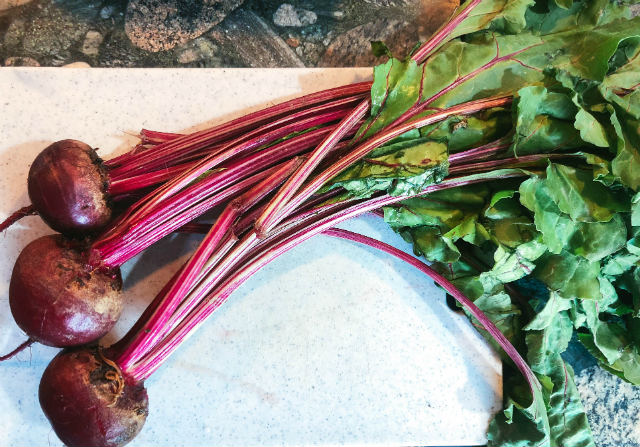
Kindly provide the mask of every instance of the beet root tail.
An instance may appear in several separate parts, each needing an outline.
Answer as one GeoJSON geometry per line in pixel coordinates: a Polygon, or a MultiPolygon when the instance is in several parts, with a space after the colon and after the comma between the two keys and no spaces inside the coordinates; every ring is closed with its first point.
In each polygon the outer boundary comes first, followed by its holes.
{"type": "Polygon", "coordinates": [[[36,341],[30,338],[29,337],[26,341],[21,344],[16,348],[7,354],[5,355],[0,356],[0,362],[8,360],[24,350],[32,345],[32,344],[36,341]]]}
{"type": "Polygon", "coordinates": [[[37,212],[33,206],[34,205],[30,205],[21,208],[9,216],[2,222],[0,224],[0,232],[2,232],[8,228],[16,222],[24,217],[37,214],[37,212]]]}

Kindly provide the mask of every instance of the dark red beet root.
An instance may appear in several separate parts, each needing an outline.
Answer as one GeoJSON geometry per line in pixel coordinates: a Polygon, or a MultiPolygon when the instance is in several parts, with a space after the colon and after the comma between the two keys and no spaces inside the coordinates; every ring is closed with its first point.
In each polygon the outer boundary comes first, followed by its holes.
{"type": "Polygon", "coordinates": [[[108,223],[112,215],[107,193],[108,179],[101,160],[91,147],[77,140],[61,140],[50,145],[37,156],[30,169],[28,179],[28,191],[31,202],[41,217],[52,229],[65,234],[74,235],[91,233],[101,229],[108,223]]]}
{"type": "Polygon", "coordinates": [[[124,380],[111,363],[107,364],[97,349],[78,348],[62,351],[53,359],[44,372],[39,387],[39,398],[41,407],[57,435],[64,444],[70,447],[76,446],[89,447],[93,446],[110,447],[123,446],[133,439],[139,432],[144,424],[148,413],[148,396],[143,384],[124,380]]]}
{"type": "Polygon", "coordinates": [[[15,264],[10,282],[9,295],[10,306],[14,318],[19,327],[31,338],[43,344],[60,347],[74,346],[88,343],[101,337],[111,329],[119,317],[123,306],[121,293],[122,281],[119,270],[107,273],[98,271],[90,271],[84,261],[83,252],[59,235],[43,236],[32,242],[23,249],[15,264]]]}

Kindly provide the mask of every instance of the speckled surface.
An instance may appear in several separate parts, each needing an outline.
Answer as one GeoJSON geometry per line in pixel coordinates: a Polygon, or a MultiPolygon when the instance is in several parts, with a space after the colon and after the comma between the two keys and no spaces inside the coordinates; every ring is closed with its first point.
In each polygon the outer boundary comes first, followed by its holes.
{"type": "MultiPolygon", "coordinates": [[[[463,316],[452,313],[445,305],[444,296],[423,275],[393,259],[347,242],[317,236],[268,266],[237,292],[228,303],[147,382],[151,411],[147,424],[132,446],[169,445],[471,445],[484,443],[486,427],[492,413],[501,407],[500,362],[463,316]]],[[[49,142],[63,138],[77,138],[100,148],[103,155],[125,151],[136,139],[132,136],[142,127],[170,131],[184,130],[230,117],[275,100],[368,77],[369,69],[319,70],[66,70],[21,68],[0,70],[0,198],[0,218],[27,203],[25,181],[30,161],[49,142]]],[[[40,374],[56,350],[37,346],[0,367],[0,446],[60,445],[38,407],[36,393],[40,374]]],[[[109,339],[120,336],[198,241],[195,237],[176,236],[162,242],[126,266],[127,312],[109,339]]],[[[0,352],[6,352],[24,339],[8,313],[7,290],[12,265],[21,247],[38,235],[50,232],[35,218],[26,218],[0,238],[3,255],[0,261],[0,352]]],[[[407,249],[406,245],[374,217],[364,217],[345,225],[380,238],[407,249]]]]}
{"type": "Polygon", "coordinates": [[[576,384],[584,405],[588,410],[587,415],[594,434],[594,439],[597,446],[614,446],[635,447],[640,446],[640,389],[610,374],[597,366],[593,366],[582,371],[576,378],[576,384]]]}

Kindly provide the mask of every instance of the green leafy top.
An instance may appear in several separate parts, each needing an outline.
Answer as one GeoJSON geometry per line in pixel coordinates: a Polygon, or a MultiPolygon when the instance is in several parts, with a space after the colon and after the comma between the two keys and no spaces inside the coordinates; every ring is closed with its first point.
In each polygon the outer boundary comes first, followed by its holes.
{"type": "Polygon", "coordinates": [[[631,19],[626,3],[606,0],[483,0],[429,55],[425,63],[392,58],[374,69],[370,116],[357,133],[358,143],[402,123],[437,113],[466,102],[502,94],[514,97],[512,107],[483,110],[472,115],[454,114],[420,129],[412,130],[378,148],[331,181],[327,187],[342,186],[352,196],[365,197],[383,192],[395,195],[413,194],[447,177],[470,174],[487,182],[415,197],[384,209],[385,221],[480,307],[496,324],[526,358],[542,386],[542,407],[508,360],[505,364],[505,410],[496,416],[489,429],[490,446],[594,446],[591,433],[573,378],[573,371],[562,355],[574,333],[605,369],[634,384],[640,384],[640,52],[640,18],[631,19]],[[547,296],[533,298],[520,294],[517,283],[527,278],[545,285],[547,296]],[[499,180],[501,169],[526,168],[521,179],[499,180]]]}

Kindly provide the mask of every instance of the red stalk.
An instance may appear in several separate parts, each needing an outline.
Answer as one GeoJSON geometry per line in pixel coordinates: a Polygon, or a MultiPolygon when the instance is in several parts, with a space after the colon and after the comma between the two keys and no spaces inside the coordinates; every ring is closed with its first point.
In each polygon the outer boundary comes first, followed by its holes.
{"type": "MultiPolygon", "coordinates": [[[[466,115],[490,108],[508,105],[513,101],[511,95],[502,97],[483,99],[460,104],[418,119],[390,128],[371,137],[337,162],[317,175],[300,189],[292,199],[282,207],[278,216],[287,216],[298,206],[331,179],[348,167],[368,154],[372,150],[411,130],[420,128],[443,120],[454,115],[466,115]]],[[[264,231],[264,221],[262,229],[257,226],[259,232],[264,231]]]]}
{"type": "Polygon", "coordinates": [[[474,162],[463,164],[454,164],[449,167],[449,175],[454,175],[466,172],[485,172],[506,167],[514,168],[521,167],[529,167],[538,165],[542,161],[580,157],[570,154],[559,154],[535,154],[517,157],[495,160],[491,160],[480,162],[474,162]]]}
{"type": "Polygon", "coordinates": [[[469,161],[476,161],[496,156],[511,146],[510,135],[474,149],[467,150],[449,155],[449,161],[450,165],[454,164],[458,164],[469,161]]]}
{"type": "Polygon", "coordinates": [[[92,247],[91,263],[96,267],[101,266],[107,268],[121,265],[138,254],[157,241],[180,228],[185,224],[199,217],[208,211],[241,193],[263,178],[271,174],[277,167],[253,175],[212,195],[204,194],[206,198],[194,204],[187,200],[183,201],[180,210],[167,219],[163,219],[161,223],[146,228],[139,237],[129,237],[110,242],[108,246],[101,247],[96,245],[92,247]]]}
{"type": "MultiPolygon", "coordinates": [[[[278,192],[265,209],[263,215],[258,218],[255,224],[258,234],[264,235],[288,214],[285,208],[305,182],[335,144],[362,119],[370,108],[370,100],[364,100],[348,115],[342,120],[338,126],[313,152],[309,158],[278,192]]],[[[424,62],[431,53],[447,40],[453,29],[459,25],[482,0],[470,0],[462,10],[435,33],[413,54],[412,59],[418,63],[424,62]]],[[[301,193],[297,203],[303,202],[314,192],[301,193]]],[[[287,210],[291,210],[290,206],[287,210]]]]}
{"type": "MultiPolygon", "coordinates": [[[[221,265],[232,265],[221,269],[217,268],[203,281],[198,294],[204,297],[192,311],[173,328],[160,342],[149,350],[138,364],[128,364],[127,373],[138,380],[142,380],[155,371],[166,358],[189,336],[203,323],[205,319],[224,303],[231,293],[258,270],[285,252],[313,236],[345,220],[381,207],[405,200],[410,197],[381,196],[376,198],[355,202],[351,204],[334,204],[323,207],[303,220],[296,216],[295,221],[281,224],[287,230],[274,232],[262,242],[257,238],[254,231],[246,235],[237,247],[226,256],[221,265]],[[223,275],[219,274],[220,270],[231,274],[224,282],[220,284],[223,275]],[[244,264],[233,272],[232,267],[237,264],[237,259],[242,259],[244,264]]],[[[466,178],[462,177],[446,180],[439,184],[432,185],[413,197],[448,188],[485,181],[489,179],[466,178]]],[[[514,172],[508,176],[521,176],[525,174],[514,172]]]]}
{"type": "Polygon", "coordinates": [[[444,289],[452,296],[475,318],[500,346],[515,364],[527,381],[533,395],[533,387],[541,388],[536,376],[517,350],[502,333],[499,329],[486,315],[483,311],[479,308],[447,279],[422,261],[388,244],[366,236],[346,230],[334,228],[323,230],[323,234],[356,242],[376,249],[389,254],[416,268],[430,277],[433,281],[444,289]]]}
{"type": "Polygon", "coordinates": [[[142,144],[154,144],[154,145],[162,143],[176,139],[184,136],[184,134],[164,132],[150,130],[146,129],[142,129],[140,132],[140,136],[142,144]]]}
{"type": "Polygon", "coordinates": [[[453,30],[465,20],[476,6],[480,4],[482,0],[470,0],[460,11],[437,30],[426,43],[422,45],[413,55],[412,59],[418,62],[426,61],[430,55],[448,40],[453,30]]]}
{"type": "Polygon", "coordinates": [[[221,151],[211,154],[200,161],[190,170],[174,178],[140,200],[130,208],[128,215],[123,216],[119,222],[111,227],[109,234],[117,234],[123,226],[128,225],[141,219],[155,207],[159,206],[163,201],[172,196],[211,169],[232,158],[238,156],[267,144],[272,143],[295,132],[303,131],[339,119],[346,114],[346,110],[338,110],[307,118],[298,122],[294,122],[280,128],[275,129],[238,144],[230,143],[221,151]]]}
{"type": "MultiPolygon", "coordinates": [[[[139,250],[131,251],[132,244],[138,241],[149,246],[145,239],[145,234],[156,228],[160,228],[163,236],[175,230],[175,226],[163,228],[165,222],[188,211],[197,202],[221,189],[225,186],[246,178],[250,178],[269,166],[297,155],[307,150],[319,141],[332,127],[328,127],[314,130],[284,141],[268,149],[255,153],[235,162],[225,165],[223,169],[192,185],[164,202],[154,210],[136,222],[132,222],[126,225],[120,222],[122,230],[118,232],[112,231],[104,235],[94,242],[93,247],[94,254],[93,259],[107,267],[120,265],[130,258],[133,253],[138,253],[139,250]]],[[[200,214],[190,214],[191,218],[196,218],[200,214]]]]}
{"type": "MultiPolygon", "coordinates": [[[[223,153],[234,156],[239,154],[227,149],[235,147],[243,147],[245,151],[267,144],[282,136],[304,129],[311,122],[317,121],[318,126],[323,123],[323,117],[330,117],[332,112],[336,113],[341,111],[347,113],[354,102],[361,100],[362,94],[338,99],[312,107],[305,108],[285,116],[277,120],[266,123],[231,140],[226,142],[222,145],[208,146],[206,155],[212,156],[223,153]],[[251,142],[251,145],[241,146],[245,142],[251,142]]],[[[190,157],[194,157],[194,152],[203,150],[195,146],[188,146],[189,151],[174,151],[162,159],[160,166],[165,166],[190,157]]],[[[116,168],[113,173],[113,177],[129,176],[141,171],[141,167],[134,165],[116,168]]],[[[143,170],[158,169],[155,165],[151,167],[147,165],[143,170]]]]}
{"type": "Polygon", "coordinates": [[[112,196],[116,198],[121,195],[144,189],[151,186],[162,183],[174,177],[178,174],[194,167],[195,163],[192,162],[168,167],[164,169],[156,171],[140,174],[132,177],[121,179],[112,179],[109,184],[107,192],[112,196]]]}
{"type": "MultiPolygon", "coordinates": [[[[184,296],[193,286],[209,259],[220,243],[225,235],[231,231],[233,223],[242,212],[252,207],[284,181],[300,163],[298,158],[285,163],[274,173],[242,195],[229,203],[225,208],[199,246],[195,253],[187,263],[162,301],[150,318],[144,330],[140,330],[140,334],[123,352],[118,358],[118,363],[125,369],[136,362],[149,348],[158,342],[164,331],[170,318],[178,307],[184,296]]],[[[188,313],[188,309],[184,312],[188,313]]]]}
{"type": "MultiPolygon", "coordinates": [[[[233,138],[256,127],[297,110],[329,101],[333,99],[362,94],[366,94],[370,90],[371,82],[363,82],[325,90],[300,97],[245,115],[241,117],[201,131],[179,137],[156,146],[153,151],[146,151],[135,158],[135,164],[145,170],[144,166],[161,161],[169,154],[186,150],[190,151],[204,148],[215,143],[233,138]]],[[[124,154],[105,163],[110,169],[127,164],[130,160],[131,154],[124,154]]]]}

